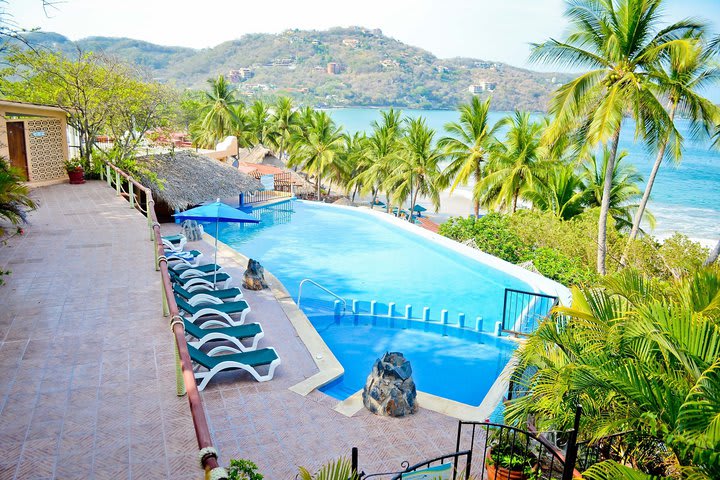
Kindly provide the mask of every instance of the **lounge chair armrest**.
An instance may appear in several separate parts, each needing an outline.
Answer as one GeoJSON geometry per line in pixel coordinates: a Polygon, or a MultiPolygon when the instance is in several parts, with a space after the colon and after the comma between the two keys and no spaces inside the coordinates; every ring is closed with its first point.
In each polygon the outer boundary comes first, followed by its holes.
{"type": "Polygon", "coordinates": [[[205,304],[222,304],[223,302],[222,300],[214,296],[203,293],[195,293],[187,302],[194,306],[205,304]]]}
{"type": "Polygon", "coordinates": [[[222,354],[223,352],[230,353],[239,353],[244,351],[233,345],[220,345],[213,348],[207,352],[207,356],[214,356],[217,354],[222,354]]]}

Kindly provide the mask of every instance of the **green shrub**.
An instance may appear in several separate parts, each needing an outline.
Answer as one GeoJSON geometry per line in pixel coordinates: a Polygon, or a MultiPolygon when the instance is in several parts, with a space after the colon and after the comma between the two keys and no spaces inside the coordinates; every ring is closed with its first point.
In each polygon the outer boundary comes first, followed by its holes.
{"type": "Polygon", "coordinates": [[[441,225],[439,233],[461,242],[473,239],[478,248],[487,253],[513,263],[518,263],[530,253],[530,246],[523,242],[519,236],[510,228],[508,217],[497,213],[490,213],[478,219],[453,217],[441,225]]]}
{"type": "Polygon", "coordinates": [[[228,471],[228,480],[262,480],[264,477],[257,471],[258,469],[257,465],[251,461],[243,459],[237,460],[232,458],[228,471]]]}
{"type": "Polygon", "coordinates": [[[546,247],[539,247],[533,251],[528,258],[542,275],[559,282],[566,286],[577,285],[585,285],[592,284],[597,281],[598,277],[595,273],[576,258],[569,257],[558,250],[546,247]]]}

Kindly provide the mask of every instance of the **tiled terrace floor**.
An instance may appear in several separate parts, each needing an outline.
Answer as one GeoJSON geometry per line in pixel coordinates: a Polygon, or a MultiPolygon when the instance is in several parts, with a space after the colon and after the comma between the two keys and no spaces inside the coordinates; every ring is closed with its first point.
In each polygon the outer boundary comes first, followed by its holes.
{"type": "MultiPolygon", "coordinates": [[[[196,446],[186,399],[175,397],[172,346],[167,321],[161,317],[159,274],[154,270],[146,220],[100,181],[78,186],[58,185],[34,191],[42,207],[32,214],[25,236],[12,238],[0,250],[0,267],[14,271],[0,291],[0,447],[0,479],[27,478],[200,478],[195,462],[196,446]]],[[[337,401],[317,391],[304,398],[287,388],[317,372],[314,362],[270,291],[245,292],[252,309],[246,320],[261,322],[266,334],[260,346],[275,346],[283,361],[271,382],[259,384],[244,373],[231,372],[212,382],[202,394],[213,438],[223,465],[231,458],[245,458],[256,462],[267,480],[293,479],[300,465],[314,469],[324,462],[349,454],[352,446],[360,447],[360,467],[367,472],[397,470],[402,460],[414,462],[454,450],[456,420],[421,408],[417,414],[403,419],[380,418],[363,410],[349,419],[332,409],[337,401]]],[[[244,266],[224,257],[217,261],[225,265],[239,286],[244,266]]],[[[204,251],[209,262],[212,247],[200,241],[188,246],[204,251]]],[[[166,234],[174,231],[163,225],[166,234]]]]}

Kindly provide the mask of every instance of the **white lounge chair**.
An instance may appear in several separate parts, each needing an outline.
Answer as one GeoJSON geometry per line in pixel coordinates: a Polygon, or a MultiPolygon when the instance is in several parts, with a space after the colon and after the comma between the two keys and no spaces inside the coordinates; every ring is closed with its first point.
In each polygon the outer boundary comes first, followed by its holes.
{"type": "Polygon", "coordinates": [[[188,344],[189,355],[195,365],[194,376],[199,383],[198,390],[202,391],[216,374],[224,371],[241,369],[248,372],[259,382],[264,382],[272,379],[276,368],[282,362],[274,348],[264,348],[249,352],[242,352],[211,356],[188,344]],[[260,374],[256,368],[262,366],[269,366],[266,374],[260,374]]]}
{"type": "Polygon", "coordinates": [[[202,325],[235,326],[243,324],[246,316],[251,310],[248,304],[243,300],[226,303],[219,299],[209,296],[205,296],[202,298],[186,301],[178,295],[174,295],[177,306],[189,315],[188,320],[194,323],[203,318],[202,325]],[[230,316],[239,314],[240,318],[237,321],[230,316]],[[203,317],[221,317],[223,321],[213,318],[207,319],[203,317]]]}
{"type": "Polygon", "coordinates": [[[174,252],[179,252],[183,251],[184,247],[187,242],[187,238],[182,234],[177,234],[179,235],[165,236],[162,237],[162,242],[165,248],[174,252]]]}
{"type": "MultiPolygon", "coordinates": [[[[188,339],[188,344],[198,349],[207,344],[214,343],[220,341],[229,343],[232,347],[233,351],[238,351],[243,352],[256,350],[260,339],[264,338],[264,332],[260,324],[256,323],[245,324],[231,327],[209,328],[202,328],[195,324],[183,318],[186,336],[188,339]],[[252,340],[251,345],[246,345],[241,342],[244,340],[252,340]]],[[[225,350],[224,345],[220,345],[209,351],[208,355],[213,355],[218,352],[225,350]]]]}

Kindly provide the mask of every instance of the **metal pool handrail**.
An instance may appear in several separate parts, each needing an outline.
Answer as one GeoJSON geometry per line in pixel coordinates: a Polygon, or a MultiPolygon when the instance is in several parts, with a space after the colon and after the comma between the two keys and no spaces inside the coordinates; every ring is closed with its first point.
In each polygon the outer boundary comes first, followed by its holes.
{"type": "MultiPolygon", "coordinates": [[[[163,313],[170,317],[170,326],[175,338],[175,343],[181,376],[178,377],[177,396],[187,395],[197,441],[200,452],[200,463],[206,472],[219,469],[218,456],[217,450],[213,446],[206,416],[195,378],[186,340],[183,321],[174,297],[160,227],[154,208],[154,202],[151,190],[138,182],[128,174],[110,163],[104,162],[106,166],[107,180],[109,187],[113,179],[110,170],[115,172],[115,188],[120,196],[120,176],[127,180],[132,191],[136,188],[144,192],[146,196],[146,209],[148,216],[148,221],[151,231],[151,240],[155,242],[155,249],[156,269],[160,271],[162,283],[163,303],[163,313]],[[182,385],[179,378],[183,380],[182,385]]],[[[224,479],[228,476],[222,475],[216,478],[224,479]]]]}
{"type": "Polygon", "coordinates": [[[305,283],[309,282],[316,286],[327,293],[336,298],[343,304],[343,311],[347,311],[347,304],[346,300],[341,297],[330,290],[311,279],[306,278],[300,281],[297,304],[299,309],[301,302],[302,288],[305,283]]]}

